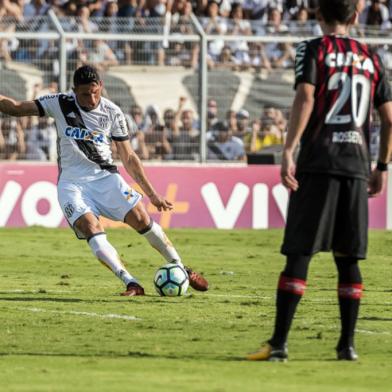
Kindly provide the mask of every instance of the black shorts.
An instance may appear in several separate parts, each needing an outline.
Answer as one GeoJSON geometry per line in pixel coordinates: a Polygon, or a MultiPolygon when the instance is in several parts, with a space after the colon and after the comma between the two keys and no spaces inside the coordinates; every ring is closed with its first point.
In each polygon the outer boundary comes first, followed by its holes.
{"type": "Polygon", "coordinates": [[[368,236],[368,203],[367,180],[324,174],[303,174],[298,178],[299,184],[299,190],[291,192],[283,244],[281,250],[284,255],[294,254],[311,255],[320,251],[328,251],[332,250],[336,253],[360,259],[366,259],[368,236]]]}

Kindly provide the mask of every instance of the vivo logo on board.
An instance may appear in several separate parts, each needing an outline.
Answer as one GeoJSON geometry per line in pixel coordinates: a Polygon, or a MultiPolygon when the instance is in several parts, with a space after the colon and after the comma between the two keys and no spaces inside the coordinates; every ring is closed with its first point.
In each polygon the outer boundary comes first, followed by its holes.
{"type": "MultiPolygon", "coordinates": [[[[48,181],[38,181],[28,186],[24,192],[22,185],[13,180],[8,180],[0,193],[0,227],[6,227],[20,200],[20,213],[26,226],[37,225],[48,227],[59,227],[63,220],[63,215],[57,200],[57,190],[56,185],[48,181]],[[46,201],[47,207],[45,212],[38,208],[39,202],[46,201]]],[[[231,229],[235,227],[237,220],[244,208],[247,201],[251,196],[252,208],[251,227],[257,229],[265,229],[269,227],[268,215],[269,209],[269,187],[265,184],[259,183],[251,186],[241,183],[235,183],[226,205],[223,202],[217,185],[211,181],[200,187],[200,193],[207,211],[199,211],[199,213],[209,213],[216,227],[220,229],[231,229]]],[[[281,185],[277,185],[272,188],[272,196],[284,220],[285,219],[288,200],[288,191],[281,185]]]]}

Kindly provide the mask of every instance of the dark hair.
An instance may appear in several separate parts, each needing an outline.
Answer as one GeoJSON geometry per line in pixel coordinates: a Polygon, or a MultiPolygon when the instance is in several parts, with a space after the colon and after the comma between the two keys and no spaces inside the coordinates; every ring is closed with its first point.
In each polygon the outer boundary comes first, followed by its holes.
{"type": "Polygon", "coordinates": [[[324,20],[327,24],[347,24],[353,16],[357,9],[358,0],[319,0],[319,7],[321,15],[324,20]]]}
{"type": "Polygon", "coordinates": [[[100,83],[101,79],[99,74],[96,68],[90,65],[86,65],[79,67],[75,72],[73,78],[73,82],[75,87],[80,85],[84,85],[89,84],[94,82],[98,84],[100,83]]]}

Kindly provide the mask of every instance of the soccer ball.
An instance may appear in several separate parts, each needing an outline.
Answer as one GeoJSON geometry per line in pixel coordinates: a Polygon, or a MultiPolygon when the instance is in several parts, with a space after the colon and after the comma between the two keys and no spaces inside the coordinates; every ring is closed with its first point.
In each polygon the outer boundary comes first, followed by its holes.
{"type": "Polygon", "coordinates": [[[185,294],[189,286],[189,282],[188,275],[184,268],[176,264],[170,263],[159,268],[156,273],[154,279],[154,284],[157,291],[161,296],[180,296],[185,294]]]}

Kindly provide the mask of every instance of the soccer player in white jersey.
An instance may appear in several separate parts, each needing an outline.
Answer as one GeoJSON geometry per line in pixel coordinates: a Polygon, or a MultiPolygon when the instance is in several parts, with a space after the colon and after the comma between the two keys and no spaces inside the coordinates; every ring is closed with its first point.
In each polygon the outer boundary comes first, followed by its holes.
{"type": "MultiPolygon", "coordinates": [[[[172,204],[157,193],[145,174],[140,160],[131,148],[125,119],[121,109],[109,100],[101,96],[103,83],[96,69],[88,64],[77,69],[74,74],[74,87],[72,93],[51,95],[44,96],[34,101],[19,101],[0,95],[0,112],[14,116],[49,116],[55,119],[58,135],[58,164],[59,168],[58,189],[58,199],[64,215],[79,239],[86,239],[94,255],[120,279],[125,283],[126,290],[121,294],[127,296],[144,295],[144,290],[137,280],[125,268],[116,250],[109,242],[99,219],[100,215],[119,221],[123,221],[136,230],[148,240],[152,247],[158,250],[167,262],[183,265],[180,256],[159,225],[150,218],[141,200],[142,196],[130,187],[119,174],[117,168],[113,163],[110,141],[114,141],[122,162],[128,174],[136,181],[155,207],[160,211],[172,210],[172,204]]],[[[184,266],[188,273],[191,287],[200,291],[207,291],[208,283],[204,277],[184,266]]]]}

